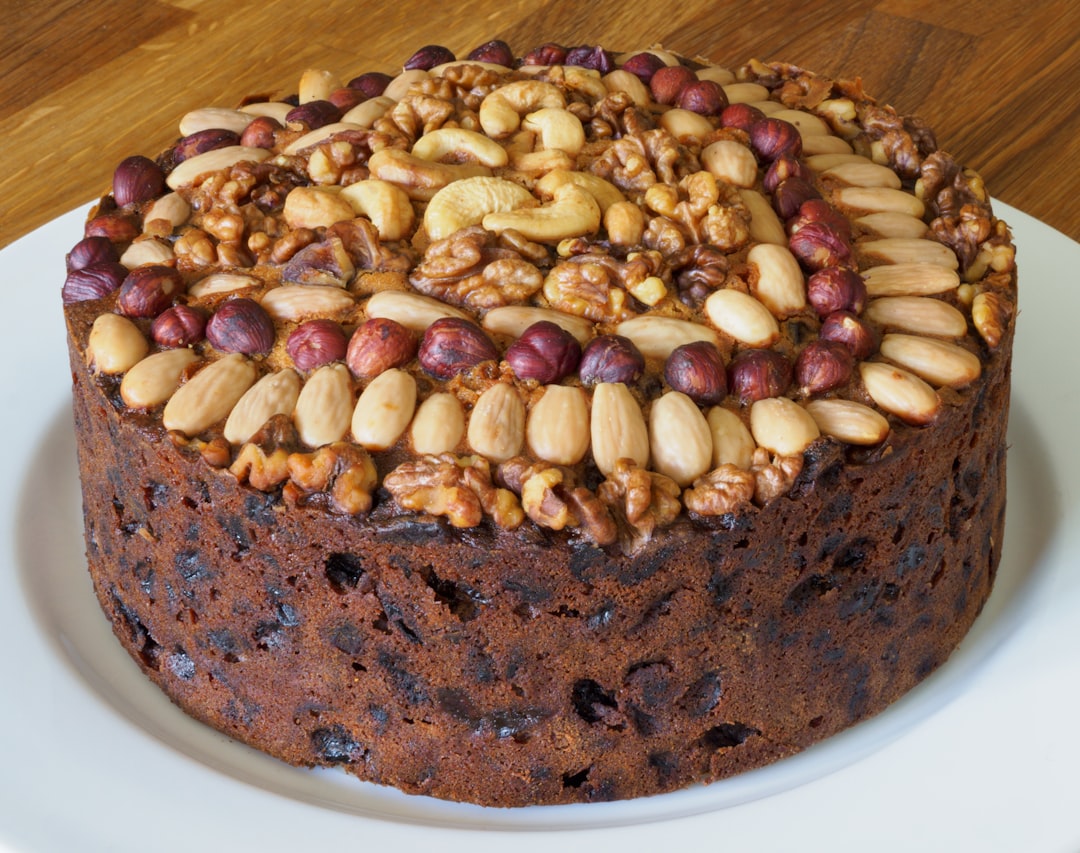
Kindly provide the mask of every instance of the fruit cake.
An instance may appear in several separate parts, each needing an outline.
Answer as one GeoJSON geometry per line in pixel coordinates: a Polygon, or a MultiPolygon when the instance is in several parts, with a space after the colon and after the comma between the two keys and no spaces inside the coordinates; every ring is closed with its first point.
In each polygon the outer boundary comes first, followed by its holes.
{"type": "Polygon", "coordinates": [[[947,659],[986,602],[1002,550],[1010,366],[1016,305],[1015,250],[979,176],[939,148],[932,129],[865,94],[859,81],[833,80],[789,64],[753,60],[729,68],[655,48],[632,53],[546,44],[519,56],[496,40],[459,59],[443,46],[422,47],[396,75],[368,71],[346,82],[328,70],[304,71],[296,91],[187,112],[168,151],[124,159],[69,254],[64,290],[89,573],[118,639],[151,679],[188,715],[294,766],[338,766],[364,780],[438,798],[503,807],[637,798],[716,780],[787,757],[884,709],[947,659]]]}

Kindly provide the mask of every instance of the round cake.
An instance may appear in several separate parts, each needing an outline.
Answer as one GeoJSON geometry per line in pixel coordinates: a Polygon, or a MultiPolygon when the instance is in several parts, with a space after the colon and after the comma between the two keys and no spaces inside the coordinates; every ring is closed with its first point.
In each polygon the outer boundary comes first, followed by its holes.
{"type": "Polygon", "coordinates": [[[757,60],[729,69],[657,48],[630,53],[546,44],[519,56],[495,40],[459,59],[439,45],[419,49],[396,76],[369,71],[349,81],[323,69],[304,72],[296,92],[188,112],[165,153],[125,158],[69,255],[64,290],[89,571],[116,636],[146,673],[188,715],[294,766],[337,765],[365,780],[435,797],[500,807],[641,797],[716,780],[787,757],[884,709],[948,659],[986,602],[1000,557],[1005,515],[1006,428],[1016,296],[1014,249],[979,177],[939,147],[930,128],[865,94],[861,85],[757,60]]]}

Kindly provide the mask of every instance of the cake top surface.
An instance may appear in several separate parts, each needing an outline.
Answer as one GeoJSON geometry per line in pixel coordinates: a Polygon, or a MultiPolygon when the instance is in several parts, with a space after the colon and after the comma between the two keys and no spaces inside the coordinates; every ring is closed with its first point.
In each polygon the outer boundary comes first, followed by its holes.
{"type": "Polygon", "coordinates": [[[832,81],[787,64],[751,62],[732,70],[655,49],[627,54],[546,44],[517,59],[503,42],[490,42],[460,61],[439,46],[422,47],[396,76],[369,71],[343,84],[331,71],[308,70],[290,97],[194,110],[181,118],[177,143],[154,160],[138,154],[123,161],[69,258],[63,294],[74,338],[118,410],[252,487],[337,513],[365,515],[381,502],[446,519],[455,527],[538,525],[630,551],[682,514],[699,519],[746,511],[790,493],[809,447],[838,444],[854,465],[885,455],[896,432],[927,429],[968,394],[1010,335],[1015,311],[1015,257],[1006,225],[993,216],[983,182],[942,150],[924,124],[876,102],[856,82],[832,81]]]}

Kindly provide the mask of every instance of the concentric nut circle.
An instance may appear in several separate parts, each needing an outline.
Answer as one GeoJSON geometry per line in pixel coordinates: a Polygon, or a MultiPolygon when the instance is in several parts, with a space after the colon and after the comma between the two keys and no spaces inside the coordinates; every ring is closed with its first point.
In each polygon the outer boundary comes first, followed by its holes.
{"type": "Polygon", "coordinates": [[[276,333],[273,321],[263,307],[257,302],[244,296],[225,301],[208,320],[206,328],[206,338],[213,347],[222,352],[252,355],[269,353],[274,346],[276,333]]]}
{"type": "Polygon", "coordinates": [[[185,282],[179,271],[169,266],[155,264],[135,268],[128,273],[120,287],[117,299],[117,306],[121,312],[130,317],[145,318],[155,317],[171,305],[185,289],[185,282]]]}
{"type": "Polygon", "coordinates": [[[498,352],[493,343],[475,323],[454,317],[446,317],[437,320],[427,327],[419,347],[418,356],[421,367],[430,375],[439,379],[447,380],[485,361],[498,359],[498,352]]]}

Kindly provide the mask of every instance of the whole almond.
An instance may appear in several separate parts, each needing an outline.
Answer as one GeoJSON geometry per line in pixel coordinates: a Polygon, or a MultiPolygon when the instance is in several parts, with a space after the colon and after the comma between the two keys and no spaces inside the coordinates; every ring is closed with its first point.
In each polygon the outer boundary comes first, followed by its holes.
{"type": "Polygon", "coordinates": [[[757,159],[747,146],[735,140],[721,139],[707,145],[701,152],[700,156],[702,165],[715,177],[719,180],[737,187],[750,188],[755,185],[758,173],[757,159]]]}
{"type": "Polygon", "coordinates": [[[550,385],[545,387],[543,395],[532,407],[529,413],[526,428],[526,437],[529,448],[540,459],[559,465],[575,465],[583,459],[589,447],[589,412],[585,393],[581,388],[561,385],[550,385]]]}
{"type": "Polygon", "coordinates": [[[497,463],[504,462],[521,452],[525,436],[525,407],[519,394],[514,386],[506,383],[496,383],[483,392],[477,400],[470,415],[467,430],[467,439],[471,449],[497,463]]]}
{"type": "Polygon", "coordinates": [[[867,306],[864,313],[865,318],[880,325],[922,334],[955,337],[963,336],[967,330],[967,320],[959,310],[944,301],[931,297],[909,296],[883,297],[871,301],[867,306]]]}
{"type": "Polygon", "coordinates": [[[684,488],[711,469],[713,457],[712,432],[705,417],[690,397],[680,391],[669,391],[654,401],[650,409],[649,422],[650,447],[653,469],[671,478],[684,488]]]}
{"type": "Polygon", "coordinates": [[[282,321],[297,321],[312,318],[341,319],[354,309],[356,303],[353,296],[339,287],[324,285],[283,285],[267,291],[260,299],[260,303],[272,319],[282,321]]]}
{"type": "Polygon", "coordinates": [[[332,363],[319,368],[310,375],[300,391],[296,401],[293,416],[300,439],[309,447],[316,448],[338,441],[348,432],[353,411],[352,379],[347,367],[340,363],[332,363]]]}
{"type": "Polygon", "coordinates": [[[934,385],[956,388],[964,387],[974,381],[981,374],[981,363],[977,355],[955,344],[941,340],[906,334],[893,333],[884,336],[880,346],[880,353],[891,361],[902,366],[934,385]]]}
{"type": "Polygon", "coordinates": [[[191,350],[186,348],[166,350],[147,356],[132,367],[125,375],[120,388],[121,397],[128,407],[144,409],[151,408],[167,401],[179,386],[184,373],[191,364],[198,360],[198,356],[191,350]]]}
{"type": "Polygon", "coordinates": [[[935,295],[956,290],[960,283],[959,275],[955,271],[941,265],[920,263],[896,263],[872,267],[862,272],[869,297],[912,295],[935,295]]]}
{"type": "Polygon", "coordinates": [[[812,416],[802,406],[787,397],[772,397],[753,402],[750,413],[750,429],[756,443],[778,455],[793,456],[801,453],[820,436],[820,431],[812,416]]]}
{"type": "Polygon", "coordinates": [[[870,213],[891,212],[904,213],[919,218],[925,214],[925,206],[922,201],[913,195],[902,190],[889,187],[861,187],[851,186],[835,189],[832,195],[832,200],[839,205],[870,213]]]}
{"type": "Polygon", "coordinates": [[[654,358],[664,360],[677,348],[686,344],[704,340],[718,347],[721,341],[714,331],[706,326],[689,321],[655,315],[644,315],[624,321],[617,326],[615,333],[630,340],[646,358],[654,358]]]}
{"type": "Polygon", "coordinates": [[[484,316],[482,322],[483,328],[490,332],[517,338],[530,326],[542,321],[552,322],[572,334],[583,346],[592,338],[594,324],[587,319],[546,308],[520,305],[507,305],[491,309],[484,316]]]}
{"type": "Polygon", "coordinates": [[[837,398],[811,400],[805,407],[817,424],[822,434],[833,437],[848,444],[869,446],[878,444],[886,438],[890,430],[888,422],[879,412],[858,402],[837,398]]]}
{"type": "Polygon", "coordinates": [[[91,328],[86,349],[86,358],[96,372],[107,374],[120,374],[130,369],[146,355],[149,349],[148,341],[136,325],[129,319],[118,314],[106,313],[96,318],[91,328]]]}
{"type": "Polygon", "coordinates": [[[751,238],[758,242],[787,246],[787,237],[783,224],[770,203],[761,192],[753,189],[740,189],[739,194],[751,216],[749,227],[751,238]]]}
{"type": "Polygon", "coordinates": [[[847,184],[858,187],[883,187],[895,189],[900,189],[902,185],[900,178],[895,172],[887,167],[868,160],[843,162],[827,168],[824,173],[847,184]]]}
{"type": "Polygon", "coordinates": [[[711,322],[724,332],[736,340],[751,347],[766,347],[778,340],[780,333],[779,326],[775,317],[763,304],[753,297],[740,291],[729,289],[716,290],[706,299],[705,310],[711,322]]]}
{"type": "MultiPolygon", "coordinates": [[[[214,149],[185,160],[170,172],[166,179],[167,185],[174,190],[193,183],[202,175],[227,169],[241,162],[260,162],[270,157],[271,152],[265,149],[248,147],[238,145],[214,149]]],[[[246,121],[250,122],[253,117],[245,114],[246,121]]]]}
{"type": "Polygon", "coordinates": [[[239,400],[226,421],[224,429],[224,438],[234,445],[240,445],[248,441],[273,415],[280,414],[292,415],[300,389],[299,376],[291,369],[287,368],[276,373],[267,374],[254,384],[239,400]]]}
{"type": "Polygon", "coordinates": [[[712,467],[716,468],[724,464],[731,464],[743,470],[749,470],[756,444],[749,430],[736,412],[719,406],[714,406],[709,411],[706,419],[711,432],[713,453],[712,467]]]}
{"type": "Polygon", "coordinates": [[[213,273],[191,284],[188,290],[189,295],[197,299],[201,299],[208,296],[232,293],[252,288],[261,285],[260,280],[253,276],[234,273],[213,273]]]}
{"type": "Polygon", "coordinates": [[[806,304],[806,284],[798,261],[786,246],[769,243],[754,245],[747,255],[747,262],[756,272],[756,276],[751,275],[750,284],[751,292],[775,316],[782,319],[803,309],[806,304]]]}
{"type": "Polygon", "coordinates": [[[465,431],[464,411],[457,397],[447,392],[436,392],[423,401],[415,413],[410,430],[413,449],[417,454],[439,454],[453,451],[460,443],[465,431]]]}
{"type": "Polygon", "coordinates": [[[936,391],[924,381],[912,373],[902,368],[878,362],[864,362],[858,366],[862,380],[867,392],[876,404],[885,411],[895,415],[907,423],[915,425],[925,425],[933,420],[941,406],[941,401],[936,391]]]}
{"type": "Polygon", "coordinates": [[[863,241],[856,246],[861,257],[877,257],[891,263],[914,263],[935,264],[955,270],[960,265],[955,253],[950,247],[933,240],[917,238],[893,237],[886,237],[879,239],[863,241]]]}
{"type": "Polygon", "coordinates": [[[391,368],[382,373],[370,382],[359,397],[352,415],[351,429],[354,439],[366,449],[376,451],[388,449],[398,440],[408,426],[416,409],[417,385],[412,375],[399,368],[391,368]]]}
{"type": "Polygon", "coordinates": [[[868,214],[855,220],[857,224],[883,238],[899,238],[916,239],[922,237],[928,230],[927,224],[921,219],[905,213],[886,212],[868,214]]]}
{"type": "Polygon", "coordinates": [[[599,470],[607,477],[613,472],[617,461],[622,458],[630,458],[638,467],[645,468],[649,463],[650,446],[647,427],[639,405],[627,386],[621,383],[599,383],[594,387],[590,425],[591,446],[594,460],[599,470]]]}
{"type": "Polygon", "coordinates": [[[241,353],[233,353],[208,364],[177,390],[169,400],[161,417],[166,430],[177,430],[188,436],[197,435],[227,417],[235,405],[256,379],[256,367],[241,353]]]}
{"type": "Polygon", "coordinates": [[[369,318],[378,317],[390,319],[412,330],[422,332],[439,318],[450,317],[472,320],[468,314],[438,300],[419,294],[405,291],[385,290],[373,294],[365,305],[365,312],[369,318]]]}

